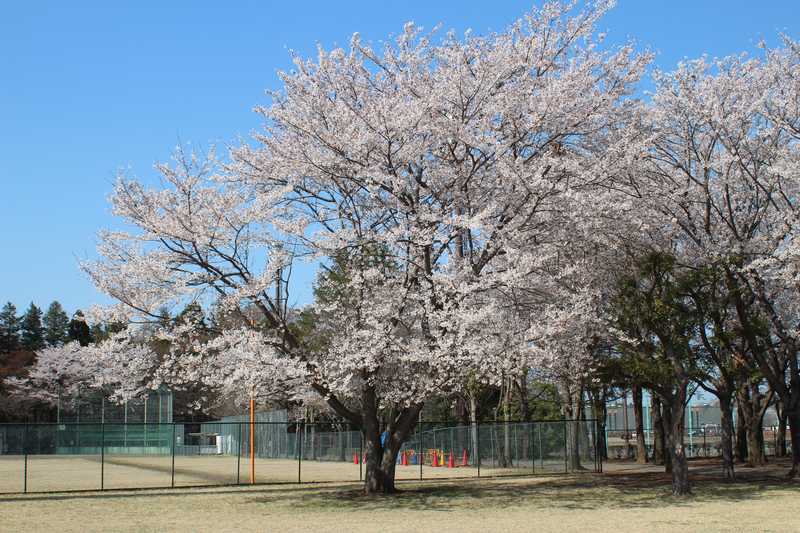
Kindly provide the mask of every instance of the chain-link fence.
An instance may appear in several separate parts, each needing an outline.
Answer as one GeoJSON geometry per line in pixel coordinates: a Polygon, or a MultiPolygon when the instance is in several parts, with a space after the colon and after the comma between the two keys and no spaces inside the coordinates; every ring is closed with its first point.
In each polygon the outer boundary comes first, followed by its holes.
{"type": "MultiPolygon", "coordinates": [[[[0,493],[150,488],[268,483],[340,482],[363,480],[364,475],[364,455],[362,434],[346,423],[324,423],[236,420],[204,423],[135,423],[0,424],[0,493]]],[[[419,423],[396,457],[396,479],[400,481],[561,473],[578,470],[602,470],[597,450],[597,423],[590,421],[505,422],[458,425],[426,421],[419,423]]]]}
{"type": "MultiPolygon", "coordinates": [[[[722,437],[721,430],[718,426],[701,426],[703,427],[687,428],[684,432],[683,438],[687,457],[691,458],[708,457],[722,457],[721,441],[722,437]]],[[[607,429],[605,432],[607,445],[607,455],[609,459],[635,459],[637,452],[637,432],[607,429]]],[[[763,428],[760,441],[765,455],[770,456],[778,455],[779,443],[778,431],[774,428],[763,428]]],[[[655,434],[653,430],[646,429],[643,433],[648,456],[652,456],[655,434]]],[[[784,451],[786,455],[791,455],[791,442],[788,429],[785,434],[784,451]]],[[[735,439],[736,432],[734,428],[734,447],[736,446],[735,439]]]]}

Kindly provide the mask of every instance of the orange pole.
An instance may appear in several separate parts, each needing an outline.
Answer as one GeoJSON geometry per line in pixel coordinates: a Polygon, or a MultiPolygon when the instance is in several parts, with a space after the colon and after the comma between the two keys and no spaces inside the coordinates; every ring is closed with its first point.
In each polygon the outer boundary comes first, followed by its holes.
{"type": "Polygon", "coordinates": [[[255,439],[254,431],[255,413],[254,414],[255,406],[255,402],[254,398],[250,398],[250,437],[249,441],[250,447],[250,483],[253,484],[255,483],[255,457],[254,453],[255,439]]]}

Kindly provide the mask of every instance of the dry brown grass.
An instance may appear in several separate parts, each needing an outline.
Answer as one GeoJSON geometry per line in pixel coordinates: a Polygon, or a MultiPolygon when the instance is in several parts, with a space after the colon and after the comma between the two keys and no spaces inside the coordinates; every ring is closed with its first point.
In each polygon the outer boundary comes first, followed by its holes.
{"type": "Polygon", "coordinates": [[[402,483],[402,493],[391,498],[361,496],[359,484],[219,488],[14,496],[0,498],[0,528],[4,531],[323,531],[557,531],[561,532],[696,531],[800,531],[800,484],[782,479],[783,466],[740,472],[740,481],[725,485],[716,479],[717,464],[710,462],[694,464],[695,489],[693,497],[681,499],[668,496],[668,477],[654,470],[634,470],[612,466],[607,474],[532,478],[415,482],[402,483]]]}
{"type": "MultiPolygon", "coordinates": [[[[27,492],[45,492],[75,490],[100,490],[101,473],[105,489],[165,488],[171,485],[172,457],[166,456],[105,455],[102,473],[99,455],[30,455],[28,459],[27,492]]],[[[249,465],[246,457],[239,460],[234,456],[198,455],[196,456],[175,456],[175,486],[229,485],[249,482],[249,465]]],[[[339,482],[358,481],[360,477],[360,466],[349,462],[338,462],[303,460],[300,475],[303,482],[339,482]]],[[[256,462],[256,480],[260,483],[298,483],[298,465],[296,460],[258,458],[256,462]]],[[[0,455],[0,494],[22,492],[24,485],[24,456],[0,455]]],[[[444,479],[477,477],[477,469],[470,467],[447,468],[443,467],[435,468],[425,465],[422,470],[424,479],[444,479]]],[[[529,468],[493,468],[485,464],[480,470],[484,477],[529,474],[529,468]]],[[[397,480],[418,480],[420,476],[419,466],[397,466],[397,480]]],[[[563,469],[563,463],[544,463],[548,470],[563,469]]],[[[538,472],[542,466],[537,463],[538,472]]]]}

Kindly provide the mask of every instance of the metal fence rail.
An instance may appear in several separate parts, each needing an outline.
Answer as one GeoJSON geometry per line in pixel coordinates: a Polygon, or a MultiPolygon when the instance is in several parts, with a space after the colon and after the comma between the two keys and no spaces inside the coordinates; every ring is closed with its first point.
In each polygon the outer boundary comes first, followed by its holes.
{"type": "MultiPolygon", "coordinates": [[[[0,424],[0,493],[49,492],[249,484],[359,481],[363,479],[364,452],[362,434],[345,423],[321,423],[258,421],[240,421],[195,424],[173,423],[134,423],[0,424]]],[[[468,426],[426,421],[420,422],[395,459],[397,481],[562,473],[580,469],[600,471],[602,467],[597,448],[598,434],[596,421],[561,421],[482,423],[468,426]]]]}

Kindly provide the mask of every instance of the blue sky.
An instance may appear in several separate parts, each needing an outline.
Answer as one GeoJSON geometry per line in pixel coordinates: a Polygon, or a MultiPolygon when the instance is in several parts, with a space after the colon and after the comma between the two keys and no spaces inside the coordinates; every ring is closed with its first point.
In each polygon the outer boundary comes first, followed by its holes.
{"type": "MultiPolygon", "coordinates": [[[[276,70],[290,67],[288,49],[313,56],[318,42],[327,47],[347,44],[352,33],[358,30],[366,40],[377,41],[401,30],[404,22],[412,20],[429,28],[440,22],[460,32],[470,27],[477,33],[502,29],[531,6],[531,2],[430,1],[376,1],[236,2],[234,7],[221,2],[46,2],[2,0],[0,15],[0,301],[10,300],[23,309],[31,301],[43,306],[58,298],[70,312],[104,300],[77,269],[78,258],[94,257],[95,231],[115,224],[106,200],[118,168],[144,178],[153,178],[152,163],[165,160],[178,142],[201,147],[234,141],[260,127],[252,106],[265,103],[264,89],[278,87],[276,70]]],[[[631,38],[657,52],[656,67],[670,69],[682,58],[753,51],[761,37],[774,44],[779,31],[800,38],[800,11],[796,1],[747,2],[743,1],[623,0],[599,25],[613,43],[631,38]]],[[[307,268],[295,278],[293,301],[305,304],[310,298],[313,273],[307,268]]]]}

